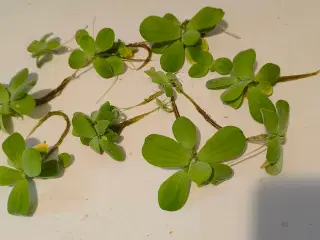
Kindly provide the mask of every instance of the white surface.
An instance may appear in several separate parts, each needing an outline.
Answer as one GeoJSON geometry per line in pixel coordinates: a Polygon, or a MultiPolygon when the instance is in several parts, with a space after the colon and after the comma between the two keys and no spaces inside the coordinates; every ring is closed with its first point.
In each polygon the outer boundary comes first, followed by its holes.
{"type": "MultiPolygon", "coordinates": [[[[106,239],[129,240],[153,239],[157,240],[172,239],[180,240],[209,239],[239,240],[290,239],[319,239],[320,216],[318,211],[320,202],[319,187],[320,160],[318,154],[320,129],[319,92],[320,76],[300,81],[276,85],[272,100],[287,99],[292,109],[282,177],[271,178],[258,168],[265,159],[262,155],[237,166],[234,178],[218,187],[209,186],[199,189],[193,184],[188,202],[181,211],[171,213],[163,211],[157,206],[157,188],[173,172],[150,166],[141,157],[141,147],[146,136],[151,133],[159,133],[171,136],[171,126],[175,116],[160,111],[123,132],[124,140],[122,144],[126,150],[127,158],[122,164],[112,160],[105,155],[99,156],[89,148],[81,145],[70,133],[59,150],[73,153],[76,157],[75,163],[61,179],[36,182],[39,203],[35,215],[30,218],[13,217],[6,213],[6,203],[10,188],[0,187],[0,239],[33,239],[60,240],[82,239],[95,240],[106,239]],[[301,201],[287,205],[296,195],[301,201]],[[296,181],[302,182],[297,187],[296,181]]],[[[231,0],[199,1],[183,0],[179,1],[165,0],[160,1],[142,0],[129,1],[67,0],[48,1],[42,0],[2,0],[0,4],[0,19],[1,81],[7,81],[20,69],[26,67],[40,75],[36,90],[53,88],[73,72],[67,65],[68,54],[57,56],[40,70],[36,68],[35,62],[26,51],[27,44],[48,32],[53,32],[65,41],[70,39],[77,29],[88,25],[92,32],[92,20],[96,17],[95,31],[105,27],[112,27],[116,32],[117,37],[128,42],[140,41],[139,24],[148,15],[161,15],[170,11],[182,19],[192,16],[197,10],[207,5],[224,8],[226,14],[225,19],[229,25],[228,30],[242,36],[240,41],[225,34],[209,37],[208,41],[214,57],[226,56],[231,58],[241,50],[251,47],[257,51],[258,68],[267,62],[280,64],[283,76],[312,71],[319,69],[320,47],[319,18],[320,0],[295,1],[289,0],[231,0]]],[[[250,117],[246,102],[240,110],[236,111],[222,105],[219,98],[220,92],[207,90],[204,86],[206,80],[215,76],[214,74],[198,80],[187,78],[187,63],[180,74],[185,90],[192,96],[221,124],[240,126],[247,136],[261,133],[264,127],[256,123],[250,117]]],[[[63,109],[70,117],[74,111],[90,112],[99,107],[95,103],[113,81],[100,78],[92,71],[71,83],[59,98],[51,102],[52,110],[63,109]]],[[[143,72],[128,70],[106,98],[116,106],[123,107],[137,103],[157,89],[143,72]]],[[[201,131],[202,144],[216,131],[203,120],[186,100],[179,96],[178,105],[181,113],[194,121],[201,131]]],[[[32,136],[54,143],[63,127],[61,119],[52,119],[32,136]]],[[[37,121],[27,117],[23,122],[15,121],[16,129],[26,135],[37,121]]],[[[127,112],[130,117],[153,108],[153,104],[127,112]]],[[[150,66],[159,67],[158,55],[150,66]]],[[[5,158],[2,152],[0,164],[5,164],[5,158]]]]}

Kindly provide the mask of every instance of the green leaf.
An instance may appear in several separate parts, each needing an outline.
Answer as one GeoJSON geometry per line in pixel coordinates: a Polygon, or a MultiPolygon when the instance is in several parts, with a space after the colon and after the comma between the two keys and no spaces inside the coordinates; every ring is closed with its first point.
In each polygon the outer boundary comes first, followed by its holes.
{"type": "Polygon", "coordinates": [[[40,152],[32,148],[28,148],[26,149],[25,149],[22,155],[22,168],[25,174],[30,177],[34,177],[38,176],[41,172],[41,170],[42,158],[40,152]]]}
{"type": "Polygon", "coordinates": [[[89,146],[89,144],[92,138],[90,138],[80,137],[80,140],[83,145],[89,146]]]}
{"type": "Polygon", "coordinates": [[[100,138],[100,145],[103,151],[106,153],[115,160],[118,161],[123,161],[125,156],[121,148],[117,145],[111,142],[105,137],[104,136],[101,140],[100,138]]]}
{"type": "Polygon", "coordinates": [[[162,167],[170,168],[181,167],[188,165],[191,159],[191,154],[178,143],[172,139],[168,137],[160,135],[154,134],[150,134],[145,140],[142,150],[142,154],[146,161],[155,166],[162,167]]]}
{"type": "Polygon", "coordinates": [[[75,35],[76,42],[80,45],[80,40],[83,38],[81,37],[88,36],[89,36],[89,34],[85,29],[81,29],[77,31],[75,35]]]}
{"type": "Polygon", "coordinates": [[[211,166],[207,163],[197,161],[190,166],[188,174],[190,179],[198,185],[202,185],[206,183],[210,178],[212,174],[212,170],[211,166]]]}
{"type": "Polygon", "coordinates": [[[164,53],[162,55],[160,59],[160,63],[163,70],[167,72],[175,72],[179,71],[182,67],[184,63],[185,59],[185,54],[184,47],[181,41],[177,41],[172,44],[172,45],[168,47],[164,53]]]}
{"type": "Polygon", "coordinates": [[[54,50],[60,47],[61,47],[61,45],[59,41],[55,39],[51,39],[53,40],[49,40],[46,44],[46,49],[49,50],[54,50]]]}
{"type": "Polygon", "coordinates": [[[247,49],[249,50],[242,51],[235,56],[233,60],[233,66],[232,75],[243,79],[252,78],[254,77],[254,65],[256,58],[256,54],[254,50],[252,49],[247,49]]]}
{"type": "Polygon", "coordinates": [[[78,49],[77,49],[70,54],[69,61],[69,66],[73,69],[79,69],[83,67],[87,64],[87,59],[86,55],[82,50],[78,49]]]}
{"type": "Polygon", "coordinates": [[[266,129],[268,133],[275,134],[279,133],[278,132],[278,126],[279,122],[278,115],[275,111],[273,111],[266,109],[261,109],[261,111],[263,119],[264,124],[266,129]]]}
{"type": "Polygon", "coordinates": [[[169,83],[169,80],[165,73],[162,71],[155,71],[155,69],[156,68],[152,67],[150,69],[145,71],[145,72],[152,80],[152,82],[157,84],[161,84],[165,85],[165,84],[169,83]]]}
{"type": "Polygon", "coordinates": [[[14,113],[14,112],[10,105],[10,101],[3,103],[0,107],[1,114],[7,116],[9,116],[14,113]]]}
{"type": "Polygon", "coordinates": [[[258,73],[255,78],[255,81],[259,82],[263,82],[264,81],[269,82],[272,86],[276,84],[278,79],[280,76],[280,67],[277,65],[271,63],[267,63],[262,67],[258,73]]]}
{"type": "Polygon", "coordinates": [[[164,90],[167,97],[170,98],[173,96],[174,92],[173,93],[173,89],[171,85],[172,84],[165,84],[164,86],[164,90]]]}
{"type": "Polygon", "coordinates": [[[108,127],[110,123],[110,121],[106,120],[102,120],[98,121],[97,125],[96,123],[94,127],[98,135],[103,135],[108,127]]]}
{"type": "Polygon", "coordinates": [[[106,78],[110,78],[114,76],[114,73],[111,65],[109,61],[105,58],[96,57],[93,61],[93,65],[96,71],[101,77],[106,78]]]}
{"type": "Polygon", "coordinates": [[[72,163],[72,159],[71,155],[65,152],[66,153],[62,153],[58,155],[58,157],[59,161],[64,168],[68,168],[72,163]]]}
{"type": "Polygon", "coordinates": [[[285,136],[286,132],[287,132],[288,124],[289,119],[290,107],[287,101],[283,100],[279,100],[276,102],[276,106],[279,118],[279,130],[278,134],[281,136],[285,136]]]}
{"type": "Polygon", "coordinates": [[[112,142],[116,142],[118,141],[120,137],[119,134],[116,133],[111,130],[107,130],[107,131],[104,136],[108,139],[108,141],[112,142]]]}
{"type": "Polygon", "coordinates": [[[226,181],[232,178],[234,174],[233,169],[227,165],[223,164],[218,164],[214,163],[216,164],[211,164],[211,165],[213,172],[213,176],[210,180],[210,184],[211,183],[215,185],[218,185],[225,181],[226,181]]]}
{"type": "Polygon", "coordinates": [[[2,148],[4,152],[10,160],[14,167],[18,169],[21,169],[22,163],[22,156],[24,149],[25,151],[26,146],[24,138],[18,133],[14,133],[7,137],[6,140],[3,142],[2,147],[2,148]]]}
{"type": "Polygon", "coordinates": [[[23,115],[28,115],[31,113],[32,113],[36,106],[36,103],[33,97],[28,94],[26,94],[24,98],[14,101],[13,100],[10,104],[10,107],[15,111],[23,115]]]}
{"type": "Polygon", "coordinates": [[[249,108],[250,113],[254,120],[255,120],[260,123],[263,123],[263,119],[261,111],[260,111],[262,108],[267,109],[272,111],[276,111],[276,110],[273,104],[269,98],[263,93],[258,89],[254,87],[250,87],[247,92],[247,93],[249,108]]]}
{"type": "Polygon", "coordinates": [[[221,99],[224,103],[233,101],[239,98],[243,93],[249,83],[250,82],[245,81],[241,81],[236,83],[231,86],[221,94],[221,99]]]}
{"type": "Polygon", "coordinates": [[[223,89],[227,88],[232,85],[238,82],[237,78],[231,77],[220,77],[222,78],[211,79],[213,80],[208,80],[206,83],[206,87],[209,89],[215,90],[218,89],[223,89]]]}
{"type": "Polygon", "coordinates": [[[212,68],[218,73],[221,75],[227,75],[231,73],[233,66],[233,64],[231,60],[227,58],[219,58],[215,60],[212,68]]]}
{"type": "Polygon", "coordinates": [[[270,96],[273,92],[273,88],[272,86],[269,82],[265,81],[261,81],[256,87],[263,93],[268,96],[270,96]]]}
{"type": "Polygon", "coordinates": [[[42,178],[46,178],[44,179],[51,178],[57,178],[59,176],[60,172],[59,162],[56,160],[50,160],[43,163],[42,162],[41,172],[39,176],[37,177],[42,178]]]}
{"type": "Polygon", "coordinates": [[[282,150],[280,154],[280,155],[276,163],[272,164],[269,165],[265,167],[266,172],[270,175],[275,176],[279,174],[281,172],[283,163],[283,155],[282,150]]]}
{"type": "Polygon", "coordinates": [[[83,36],[80,40],[80,42],[79,44],[81,48],[84,52],[86,55],[90,56],[90,57],[94,55],[96,46],[95,47],[95,42],[93,38],[91,36],[87,35],[83,36]]]}
{"type": "Polygon", "coordinates": [[[217,131],[206,143],[198,153],[198,157],[199,161],[210,163],[218,163],[228,161],[236,158],[243,154],[246,147],[246,138],[243,133],[239,128],[232,126],[226,126],[217,131]]]}
{"type": "Polygon", "coordinates": [[[156,54],[163,54],[168,47],[173,43],[171,42],[165,42],[163,43],[153,43],[151,47],[152,52],[156,54]]]}
{"type": "Polygon", "coordinates": [[[121,75],[119,74],[123,73],[125,66],[124,62],[118,57],[116,56],[112,56],[108,58],[107,57],[107,61],[110,65],[112,69],[113,75],[121,75]]]}
{"type": "Polygon", "coordinates": [[[175,25],[180,26],[181,24],[180,22],[177,18],[177,17],[170,13],[166,13],[163,17],[163,18],[168,20],[175,24],[175,25]]]}
{"type": "Polygon", "coordinates": [[[224,11],[221,9],[209,7],[202,8],[189,22],[187,26],[188,31],[189,30],[193,30],[202,31],[213,28],[215,26],[221,21],[224,16],[224,11]]]}
{"type": "Polygon", "coordinates": [[[17,182],[24,179],[23,173],[20,171],[10,168],[4,166],[0,166],[0,186],[9,186],[16,183],[17,182]]]}
{"type": "Polygon", "coordinates": [[[37,52],[39,48],[38,45],[39,47],[39,41],[35,40],[31,42],[27,48],[27,51],[31,53],[37,52]]]}
{"type": "Polygon", "coordinates": [[[114,31],[110,28],[105,28],[101,30],[100,30],[96,38],[96,44],[98,48],[99,52],[105,51],[109,49],[113,46],[115,39],[115,35],[114,31]]]}
{"type": "Polygon", "coordinates": [[[97,135],[93,127],[87,118],[83,113],[79,113],[79,112],[73,115],[72,123],[73,127],[78,134],[83,137],[88,138],[93,138],[97,135]]]}
{"type": "Polygon", "coordinates": [[[201,38],[201,42],[197,43],[196,45],[187,47],[185,50],[185,54],[186,58],[190,64],[195,64],[197,62],[196,60],[199,54],[204,51],[208,51],[209,47],[206,40],[203,38],[201,38]]]}
{"type": "Polygon", "coordinates": [[[100,141],[98,136],[97,136],[92,139],[91,140],[89,143],[90,148],[93,149],[96,153],[101,154],[102,154],[101,148],[100,145],[100,141]]]}
{"type": "Polygon", "coordinates": [[[26,81],[21,85],[13,92],[11,94],[10,100],[12,101],[20,99],[24,97],[26,93],[27,93],[36,85],[37,81],[35,80],[28,80],[30,81],[26,81]]]}
{"type": "Polygon", "coordinates": [[[213,63],[213,58],[211,54],[209,52],[205,51],[203,51],[199,52],[196,56],[195,54],[194,60],[198,63],[199,63],[204,66],[205,66],[209,69],[213,63]]]}
{"type": "Polygon", "coordinates": [[[2,104],[9,101],[9,94],[6,88],[0,83],[0,104],[2,104]]]}
{"type": "Polygon", "coordinates": [[[180,26],[177,25],[170,20],[156,16],[150,16],[146,18],[145,18],[140,25],[140,33],[143,38],[147,41],[153,43],[157,43],[166,42],[174,40],[181,38],[181,31],[180,26]]]}
{"type": "Polygon", "coordinates": [[[96,121],[107,120],[112,124],[118,121],[119,115],[119,114],[115,107],[109,104],[111,103],[107,102],[100,107],[96,118],[96,121]]]}
{"type": "Polygon", "coordinates": [[[184,170],[180,170],[167,179],[165,182],[163,182],[158,191],[158,200],[160,208],[167,211],[175,211],[181,209],[185,204],[188,198],[190,187],[190,183],[188,175],[184,170]]]}
{"type": "Polygon", "coordinates": [[[233,101],[225,103],[226,104],[231,107],[235,109],[238,109],[242,104],[244,99],[244,95],[241,95],[240,97],[233,101]]]}
{"type": "Polygon", "coordinates": [[[30,198],[28,185],[28,181],[26,179],[18,181],[16,184],[13,188],[9,196],[7,206],[8,213],[12,215],[18,215],[27,216],[29,212],[30,206],[30,198]]]}
{"type": "Polygon", "coordinates": [[[208,67],[202,65],[198,63],[197,63],[193,65],[192,65],[189,70],[188,73],[190,77],[195,78],[201,78],[205,76],[206,76],[209,71],[208,67]]]}
{"type": "Polygon", "coordinates": [[[279,158],[281,154],[282,148],[281,150],[281,145],[280,138],[277,136],[268,141],[267,153],[266,157],[268,162],[272,164],[276,163],[279,158]]]}
{"type": "Polygon", "coordinates": [[[8,89],[9,92],[12,93],[16,91],[25,81],[27,78],[29,74],[29,72],[27,68],[24,68],[13,77],[10,82],[8,89]]]}
{"type": "Polygon", "coordinates": [[[187,46],[191,46],[195,45],[199,41],[201,36],[199,32],[194,30],[187,30],[184,34],[182,40],[183,38],[183,43],[187,46]]]}
{"type": "Polygon", "coordinates": [[[188,149],[192,149],[195,147],[197,139],[197,134],[196,127],[193,123],[192,121],[187,118],[182,116],[176,119],[173,124],[172,129],[174,136],[178,142],[179,143],[185,148],[188,149]]]}

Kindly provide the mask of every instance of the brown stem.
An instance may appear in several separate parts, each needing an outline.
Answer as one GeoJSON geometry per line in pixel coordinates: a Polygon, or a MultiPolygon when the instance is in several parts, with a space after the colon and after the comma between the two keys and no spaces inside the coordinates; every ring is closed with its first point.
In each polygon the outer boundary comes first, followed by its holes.
{"type": "Polygon", "coordinates": [[[318,71],[310,73],[296,75],[286,76],[281,76],[278,80],[278,82],[285,82],[290,81],[297,80],[310,77],[314,76],[320,73],[320,70],[318,70],[318,71]]]}
{"type": "Polygon", "coordinates": [[[210,117],[198,104],[185,92],[183,91],[185,90],[179,89],[180,93],[184,95],[194,106],[199,113],[203,116],[205,120],[218,130],[222,128],[219,124],[210,117]]]}
{"type": "Polygon", "coordinates": [[[180,117],[180,114],[174,98],[172,95],[171,99],[171,103],[174,114],[176,119],[180,117]]]}
{"type": "Polygon", "coordinates": [[[164,92],[163,90],[160,90],[158,91],[146,98],[141,102],[140,103],[129,107],[123,108],[121,109],[123,110],[127,110],[140,106],[144,105],[148,103],[161,96],[164,92]]]}
{"type": "Polygon", "coordinates": [[[71,125],[70,121],[67,115],[61,111],[53,111],[48,113],[41,119],[40,119],[36,126],[32,129],[27,138],[33,133],[48,119],[53,116],[59,116],[63,117],[66,123],[66,127],[61,136],[57,142],[46,155],[44,158],[44,160],[46,159],[60,146],[64,139],[67,135],[70,129],[71,125]]]}
{"type": "Polygon", "coordinates": [[[148,53],[148,55],[140,67],[137,68],[137,70],[140,70],[141,69],[148,64],[151,60],[152,56],[152,52],[151,48],[146,44],[148,43],[142,42],[137,42],[135,43],[127,44],[127,47],[132,47],[141,48],[145,49],[148,53]]]}

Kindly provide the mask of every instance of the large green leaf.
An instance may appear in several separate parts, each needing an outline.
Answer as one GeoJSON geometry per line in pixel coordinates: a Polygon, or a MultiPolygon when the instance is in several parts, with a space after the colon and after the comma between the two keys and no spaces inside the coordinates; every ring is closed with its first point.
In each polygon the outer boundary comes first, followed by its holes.
{"type": "Polygon", "coordinates": [[[123,73],[124,69],[125,69],[125,65],[123,61],[117,56],[112,56],[106,59],[107,61],[110,65],[112,69],[113,73],[113,75],[121,75],[119,74],[123,73]]]}
{"type": "Polygon", "coordinates": [[[173,133],[176,139],[184,148],[188,149],[192,149],[195,147],[197,139],[197,134],[196,127],[193,123],[192,121],[187,118],[182,116],[182,117],[177,118],[174,122],[172,128],[173,133]]]}
{"type": "Polygon", "coordinates": [[[206,183],[210,178],[212,174],[212,169],[210,165],[210,164],[198,161],[194,163],[189,167],[189,169],[188,174],[190,179],[198,185],[202,185],[206,183]]]}
{"type": "Polygon", "coordinates": [[[232,61],[230,59],[226,58],[219,58],[215,60],[213,64],[212,69],[221,75],[228,75],[232,71],[233,65],[232,61]]]}
{"type": "Polygon", "coordinates": [[[246,147],[246,138],[243,133],[239,128],[232,126],[226,126],[217,131],[206,143],[198,153],[198,157],[199,161],[210,163],[218,163],[228,161],[236,158],[243,154],[246,147]]]}
{"type": "Polygon", "coordinates": [[[27,94],[26,94],[24,98],[17,100],[11,102],[10,105],[13,110],[23,115],[28,115],[31,113],[32,113],[36,106],[36,103],[34,99],[31,95],[27,94]]]}
{"type": "Polygon", "coordinates": [[[185,204],[188,198],[190,187],[190,181],[188,175],[184,170],[180,170],[167,179],[160,187],[158,191],[158,200],[160,208],[167,211],[175,211],[181,209],[185,204]]]}
{"type": "Polygon", "coordinates": [[[258,73],[255,78],[255,81],[259,82],[266,81],[270,83],[271,85],[275,85],[276,84],[278,79],[280,76],[280,67],[277,65],[271,63],[267,63],[262,67],[258,73]]]}
{"type": "Polygon", "coordinates": [[[224,16],[224,12],[222,9],[209,7],[205,7],[200,10],[189,22],[187,26],[188,31],[189,30],[193,30],[202,31],[207,30],[214,27],[215,26],[221,21],[224,16]]]}
{"type": "Polygon", "coordinates": [[[201,63],[197,63],[193,65],[192,65],[189,70],[188,73],[190,77],[195,78],[201,78],[207,75],[209,71],[209,68],[200,64],[201,63]]]}
{"type": "Polygon", "coordinates": [[[187,30],[184,34],[182,40],[183,38],[183,43],[187,46],[191,46],[195,45],[199,41],[201,36],[199,32],[195,30],[187,30]]]}
{"type": "Polygon", "coordinates": [[[27,78],[29,74],[29,72],[27,68],[25,68],[20,71],[11,79],[8,89],[9,92],[12,93],[16,91],[16,89],[17,89],[24,83],[27,78]]]}
{"type": "Polygon", "coordinates": [[[143,38],[147,41],[153,43],[167,42],[181,38],[181,31],[180,26],[179,26],[175,24],[171,21],[165,18],[163,18],[156,16],[150,16],[146,18],[145,18],[140,25],[140,33],[143,38]]]}
{"type": "Polygon", "coordinates": [[[185,52],[184,47],[181,41],[177,41],[172,44],[172,45],[168,47],[164,53],[162,55],[160,59],[160,63],[163,70],[167,72],[175,72],[179,71],[182,67],[184,63],[185,59],[185,52]]]}
{"type": "Polygon", "coordinates": [[[277,136],[272,139],[268,141],[267,153],[266,157],[268,162],[272,164],[276,163],[278,160],[281,154],[282,148],[281,150],[281,145],[280,138],[277,136]]]}
{"type": "Polygon", "coordinates": [[[220,98],[224,103],[233,101],[240,97],[243,93],[245,89],[249,83],[250,82],[244,81],[240,82],[238,82],[229,87],[229,88],[222,93],[220,98]]]}
{"type": "Polygon", "coordinates": [[[175,24],[175,25],[180,26],[181,24],[180,22],[177,18],[177,17],[170,13],[166,13],[163,17],[163,18],[168,20],[175,24]]]}
{"type": "Polygon", "coordinates": [[[78,134],[83,137],[88,138],[93,138],[97,135],[92,125],[87,118],[83,113],[78,112],[73,115],[72,123],[73,127],[78,134]]]}
{"type": "Polygon", "coordinates": [[[85,53],[81,50],[80,49],[76,49],[70,54],[68,62],[70,67],[73,69],[79,69],[85,66],[87,62],[87,57],[85,53]]]}
{"type": "Polygon", "coordinates": [[[213,171],[213,175],[211,179],[210,178],[210,183],[215,184],[213,185],[218,185],[225,181],[226,181],[232,178],[234,174],[233,169],[227,165],[223,164],[215,163],[211,165],[213,171]]]}
{"type": "Polygon", "coordinates": [[[2,104],[9,101],[9,94],[6,88],[0,83],[0,104],[2,104]]]}
{"type": "Polygon", "coordinates": [[[279,174],[282,170],[283,160],[283,155],[282,150],[280,154],[280,155],[276,163],[272,164],[269,165],[265,167],[266,172],[270,175],[275,176],[279,174]]]}
{"type": "Polygon", "coordinates": [[[153,43],[151,47],[152,52],[156,54],[163,54],[163,53],[173,42],[171,41],[169,42],[157,43],[153,43]]]}
{"type": "Polygon", "coordinates": [[[94,150],[96,153],[100,154],[102,153],[100,145],[100,141],[98,136],[97,136],[92,139],[91,140],[89,143],[90,148],[94,150]]]}
{"type": "Polygon", "coordinates": [[[60,169],[59,162],[56,160],[50,160],[43,163],[42,162],[41,172],[39,176],[37,177],[44,178],[56,178],[58,177],[60,173],[60,169]]]}
{"type": "Polygon", "coordinates": [[[283,100],[279,100],[276,102],[276,106],[279,118],[279,130],[278,134],[281,136],[284,136],[286,133],[288,125],[289,119],[290,107],[287,101],[283,100]]]}
{"type": "Polygon", "coordinates": [[[25,174],[30,177],[34,177],[38,176],[41,172],[42,157],[41,156],[40,152],[32,148],[28,148],[26,149],[25,149],[22,155],[22,168],[25,174]]]}
{"type": "Polygon", "coordinates": [[[278,132],[279,127],[278,127],[279,122],[278,115],[275,111],[273,111],[266,109],[261,109],[261,112],[263,117],[263,121],[266,129],[268,133],[275,134],[279,133],[278,132]]]}
{"type": "Polygon", "coordinates": [[[101,77],[106,78],[112,78],[114,75],[114,73],[111,65],[107,58],[103,58],[97,57],[93,60],[93,65],[96,71],[101,77]]]}
{"type": "Polygon", "coordinates": [[[101,120],[96,123],[94,127],[98,135],[103,135],[110,124],[110,121],[106,120],[101,120]]]}
{"type": "Polygon", "coordinates": [[[18,169],[21,169],[22,161],[22,156],[24,149],[25,151],[26,146],[24,138],[18,133],[13,133],[3,142],[2,147],[2,148],[4,152],[10,160],[14,167],[18,169]]]}
{"type": "Polygon", "coordinates": [[[101,30],[100,30],[96,38],[96,43],[99,52],[105,51],[109,49],[113,46],[115,39],[115,35],[114,31],[110,28],[105,28],[101,30]]]}
{"type": "Polygon", "coordinates": [[[207,51],[200,51],[199,53],[194,56],[194,60],[198,63],[204,66],[205,66],[209,69],[212,65],[214,60],[213,61],[213,56],[207,51]]]}
{"type": "Polygon", "coordinates": [[[255,120],[260,123],[263,123],[263,119],[261,111],[261,109],[267,109],[275,112],[276,110],[273,104],[269,98],[263,93],[258,89],[254,87],[250,87],[247,92],[247,93],[249,108],[250,113],[254,120],[255,120]]]}
{"type": "Polygon", "coordinates": [[[86,55],[91,57],[93,56],[95,52],[95,48],[96,48],[94,39],[90,36],[88,35],[83,36],[80,40],[80,44],[79,44],[81,48],[84,52],[86,55]]]}
{"type": "Polygon", "coordinates": [[[7,206],[8,213],[12,215],[18,215],[27,216],[29,212],[30,206],[30,198],[28,186],[28,182],[26,179],[22,180],[16,183],[16,184],[13,188],[9,196],[7,206]]]}
{"type": "Polygon", "coordinates": [[[213,89],[214,90],[219,89],[223,89],[227,88],[232,85],[238,82],[237,78],[233,77],[220,77],[222,78],[218,78],[210,80],[209,79],[206,83],[206,87],[209,89],[213,89]]]}
{"type": "Polygon", "coordinates": [[[249,50],[242,51],[235,56],[233,60],[233,66],[232,75],[237,77],[245,79],[252,78],[254,77],[254,65],[256,58],[256,54],[254,50],[252,49],[247,49],[249,50]]]}
{"type": "Polygon", "coordinates": [[[240,97],[235,100],[230,102],[229,102],[224,103],[231,107],[235,109],[238,109],[242,104],[244,99],[244,95],[243,93],[240,97]]]}
{"type": "Polygon", "coordinates": [[[150,134],[145,140],[142,150],[142,154],[146,161],[155,166],[172,168],[185,166],[189,164],[191,156],[189,152],[185,149],[178,143],[172,139],[168,137],[160,135],[154,134],[150,134]]]}
{"type": "Polygon", "coordinates": [[[106,153],[115,160],[118,161],[123,161],[125,157],[123,152],[121,148],[117,145],[115,143],[111,142],[105,137],[104,136],[101,140],[100,138],[100,145],[103,151],[106,153]]]}
{"type": "Polygon", "coordinates": [[[10,168],[9,168],[5,166],[0,166],[0,186],[8,186],[14,184],[19,181],[24,179],[23,173],[20,171],[10,168]]]}

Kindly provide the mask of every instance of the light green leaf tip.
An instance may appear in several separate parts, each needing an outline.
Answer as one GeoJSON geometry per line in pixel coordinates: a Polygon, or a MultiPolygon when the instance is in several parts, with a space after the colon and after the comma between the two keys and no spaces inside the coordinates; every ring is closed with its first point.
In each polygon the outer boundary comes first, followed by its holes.
{"type": "Polygon", "coordinates": [[[184,148],[192,150],[195,147],[197,139],[197,134],[196,127],[192,122],[192,121],[187,118],[182,116],[182,117],[177,118],[174,122],[172,128],[173,133],[176,139],[184,148]]]}
{"type": "Polygon", "coordinates": [[[17,215],[26,216],[29,214],[30,204],[30,198],[28,186],[28,181],[25,179],[17,182],[13,188],[9,196],[7,206],[8,213],[12,215],[17,215]]]}
{"type": "Polygon", "coordinates": [[[22,155],[22,168],[25,174],[30,177],[34,177],[38,176],[41,172],[42,157],[41,156],[40,152],[32,148],[28,148],[26,149],[25,149],[22,155]]]}
{"type": "Polygon", "coordinates": [[[209,181],[210,178],[212,174],[212,169],[210,165],[210,164],[203,162],[198,161],[190,165],[188,174],[190,179],[198,185],[202,185],[209,181]]]}

